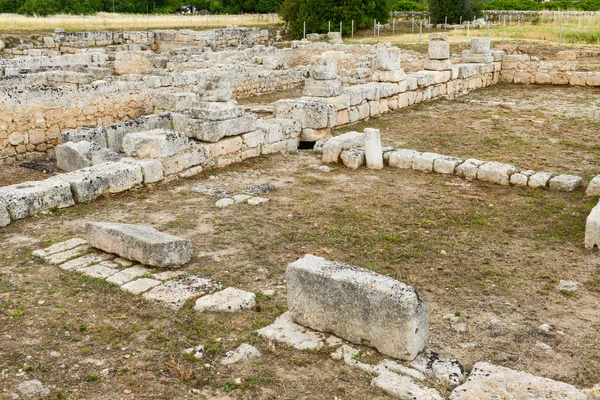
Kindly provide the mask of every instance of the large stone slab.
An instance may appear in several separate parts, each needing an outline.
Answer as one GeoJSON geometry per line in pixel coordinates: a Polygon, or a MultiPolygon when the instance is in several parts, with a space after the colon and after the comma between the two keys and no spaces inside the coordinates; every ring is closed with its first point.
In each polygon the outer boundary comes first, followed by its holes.
{"type": "Polygon", "coordinates": [[[168,157],[190,148],[189,138],[185,135],[178,132],[158,129],[148,131],[128,133],[123,139],[123,149],[126,154],[133,157],[154,159],[168,157]]]}
{"type": "Polygon", "coordinates": [[[561,382],[498,366],[485,362],[478,362],[474,366],[466,382],[462,385],[457,387],[450,395],[450,400],[484,400],[507,399],[533,400],[542,399],[555,399],[586,400],[586,395],[574,386],[561,382]]]}
{"type": "Polygon", "coordinates": [[[196,102],[187,112],[188,115],[193,118],[214,121],[219,121],[242,117],[245,113],[244,108],[238,105],[237,101],[233,100],[225,102],[196,102]]]}
{"type": "Polygon", "coordinates": [[[179,309],[189,300],[196,297],[203,296],[221,288],[220,284],[211,279],[201,277],[194,275],[190,275],[177,278],[155,287],[151,290],[143,295],[144,299],[156,301],[176,310],[179,309]]]}
{"type": "Polygon", "coordinates": [[[328,125],[328,115],[329,105],[326,101],[322,101],[306,99],[286,99],[282,100],[279,100],[274,103],[274,116],[277,118],[286,118],[296,120],[300,122],[302,128],[311,128],[315,129],[326,128],[328,125]]]}
{"type": "Polygon", "coordinates": [[[208,75],[198,80],[194,91],[199,101],[216,102],[225,102],[231,100],[233,92],[233,86],[232,79],[228,76],[224,74],[216,74],[214,75],[208,75]]]}
{"type": "Polygon", "coordinates": [[[78,142],[68,142],[58,145],[55,150],[55,154],[58,168],[63,171],[72,171],[92,166],[92,151],[100,148],[92,142],[86,141],[80,141],[78,142]]]}
{"type": "MultiPolygon", "coordinates": [[[[0,200],[2,200],[12,220],[22,219],[35,214],[40,211],[47,210],[54,208],[63,208],[71,206],[75,204],[71,191],[70,184],[56,179],[46,179],[46,180],[34,182],[26,182],[18,184],[0,187],[0,200]]],[[[5,215],[2,220],[7,220],[5,215]]]]}
{"type": "Polygon", "coordinates": [[[563,174],[552,178],[549,182],[549,186],[551,190],[555,190],[560,191],[569,192],[573,191],[583,185],[583,180],[581,177],[574,175],[563,174]]]}
{"type": "Polygon", "coordinates": [[[319,80],[332,80],[338,77],[337,65],[337,61],[334,59],[318,59],[312,63],[309,69],[309,74],[312,79],[319,80]]]}
{"type": "Polygon", "coordinates": [[[60,175],[53,179],[70,187],[70,192],[72,191],[74,200],[78,203],[87,202],[95,199],[105,193],[118,193],[132,188],[142,183],[143,177],[140,166],[123,163],[107,163],[80,170],[60,175]]]}
{"type": "Polygon", "coordinates": [[[251,308],[255,305],[255,294],[231,287],[230,287],[213,294],[202,297],[196,301],[196,303],[193,310],[200,311],[235,312],[251,308]]]}
{"type": "Polygon", "coordinates": [[[596,247],[600,247],[600,205],[596,205],[588,216],[586,220],[585,239],[585,247],[591,249],[596,247]]]}
{"type": "Polygon", "coordinates": [[[319,331],[330,332],[353,343],[362,344],[368,343],[383,354],[405,360],[411,360],[426,347],[428,336],[428,316],[427,307],[414,288],[390,278],[368,270],[310,255],[306,256],[287,266],[286,279],[288,290],[288,306],[293,320],[302,325],[319,331]]]}
{"type": "Polygon", "coordinates": [[[311,78],[307,78],[305,82],[303,93],[304,96],[319,97],[333,97],[338,96],[342,94],[342,85],[340,79],[326,80],[316,80],[311,78]]]}
{"type": "Polygon", "coordinates": [[[0,227],[3,227],[8,225],[11,221],[10,215],[7,209],[6,205],[4,201],[0,200],[0,227]]]}
{"type": "Polygon", "coordinates": [[[275,320],[272,324],[258,330],[257,332],[259,336],[275,341],[288,344],[293,347],[300,350],[317,350],[323,348],[325,344],[325,336],[321,333],[310,330],[296,323],[292,320],[289,312],[285,312],[275,320]]]}
{"type": "Polygon", "coordinates": [[[122,257],[149,265],[160,267],[176,268],[188,262],[191,258],[192,248],[189,240],[181,238],[160,232],[149,226],[115,223],[102,223],[92,222],[86,224],[86,231],[90,245],[107,252],[117,254],[122,257]]]}
{"type": "Polygon", "coordinates": [[[217,121],[212,121],[200,119],[196,119],[180,114],[173,113],[173,129],[179,132],[182,132],[189,136],[202,141],[211,142],[216,142],[225,137],[238,135],[256,130],[256,120],[257,118],[255,114],[246,114],[241,117],[217,121]]]}
{"type": "Polygon", "coordinates": [[[335,162],[337,163],[342,151],[353,148],[363,147],[365,142],[365,133],[352,131],[336,136],[328,140],[323,146],[323,152],[322,161],[326,163],[335,162]]]}
{"type": "Polygon", "coordinates": [[[477,171],[477,179],[484,181],[498,184],[503,185],[509,185],[510,181],[510,175],[516,172],[516,168],[513,166],[508,164],[492,161],[493,162],[488,162],[480,166],[477,171]]]}

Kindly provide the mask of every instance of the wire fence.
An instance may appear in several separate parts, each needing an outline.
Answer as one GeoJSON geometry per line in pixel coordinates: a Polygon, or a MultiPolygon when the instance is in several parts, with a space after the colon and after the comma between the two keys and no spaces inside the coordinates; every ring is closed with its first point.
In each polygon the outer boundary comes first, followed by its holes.
{"type": "Polygon", "coordinates": [[[164,29],[177,28],[181,29],[190,28],[198,29],[205,28],[224,27],[232,25],[243,26],[259,26],[283,23],[277,14],[241,14],[237,15],[229,14],[199,15],[171,14],[160,15],[154,14],[135,14],[99,13],[95,15],[58,15],[45,17],[37,16],[26,16],[15,14],[0,14],[0,31],[45,31],[59,28],[72,31],[127,29],[127,30],[164,29]]]}

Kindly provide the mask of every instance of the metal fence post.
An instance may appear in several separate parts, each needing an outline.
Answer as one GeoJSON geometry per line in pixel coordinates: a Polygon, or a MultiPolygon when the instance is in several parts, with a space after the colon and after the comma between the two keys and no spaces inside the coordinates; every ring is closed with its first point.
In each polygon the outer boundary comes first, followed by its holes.
{"type": "Polygon", "coordinates": [[[352,20],[351,27],[351,36],[353,39],[354,24],[354,20],[352,20]]]}
{"type": "Polygon", "coordinates": [[[421,20],[419,30],[419,44],[422,44],[422,29],[423,23],[421,20]]]}
{"type": "Polygon", "coordinates": [[[306,39],[306,23],[304,20],[303,27],[303,39],[306,39]]]}

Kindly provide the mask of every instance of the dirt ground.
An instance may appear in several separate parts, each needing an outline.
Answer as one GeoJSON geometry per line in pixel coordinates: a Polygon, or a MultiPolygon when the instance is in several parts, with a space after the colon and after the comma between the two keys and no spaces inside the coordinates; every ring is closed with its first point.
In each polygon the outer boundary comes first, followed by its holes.
{"type": "MultiPolygon", "coordinates": [[[[381,399],[389,397],[369,384],[372,377],[332,360],[327,352],[300,351],[256,337],[255,330],[268,324],[286,310],[284,272],[287,264],[309,253],[375,270],[414,286],[429,306],[431,349],[459,359],[469,370],[480,359],[587,387],[600,381],[600,266],[597,254],[583,249],[584,221],[597,200],[584,197],[583,192],[561,193],[467,182],[455,177],[386,168],[382,171],[334,169],[328,173],[316,169],[320,158],[311,151],[254,159],[223,170],[209,171],[191,179],[145,188],[15,222],[0,232],[0,389],[11,394],[24,379],[38,379],[51,390],[53,399],[175,398],[241,398],[381,399]],[[83,237],[85,221],[108,221],[149,224],[160,230],[191,239],[196,252],[187,270],[245,290],[277,289],[273,299],[258,294],[259,308],[235,314],[194,313],[189,304],[177,313],[122,292],[106,283],[62,271],[31,256],[32,250],[73,237],[83,237]],[[266,196],[272,200],[262,207],[242,204],[223,209],[213,207],[217,199],[190,191],[197,184],[237,191],[263,183],[272,183],[277,189],[266,196]],[[264,357],[228,368],[218,364],[225,352],[244,342],[256,345],[264,357]],[[199,362],[181,354],[182,349],[204,344],[208,353],[199,362]],[[581,289],[572,295],[555,288],[560,279],[581,281],[581,289]],[[460,334],[456,326],[442,317],[454,314],[468,329],[460,334]],[[544,322],[553,326],[549,336],[538,332],[537,327],[544,322]],[[549,354],[534,346],[540,340],[554,349],[549,354]]],[[[364,357],[374,359],[375,353],[367,349],[364,357]]]]}
{"type": "Polygon", "coordinates": [[[440,100],[421,104],[381,116],[351,127],[339,128],[334,134],[371,127],[381,128],[383,145],[439,153],[452,156],[510,163],[523,170],[529,169],[559,173],[572,173],[590,179],[600,173],[600,138],[597,133],[600,126],[600,89],[558,86],[495,85],[469,94],[454,100],[440,100]],[[508,103],[509,108],[505,105],[464,103],[469,100],[508,103]]]}
{"type": "MultiPolygon", "coordinates": [[[[28,181],[36,181],[46,179],[52,176],[52,174],[30,168],[26,168],[16,164],[14,165],[0,165],[0,187],[28,181]]],[[[54,171],[56,170],[55,163],[42,163],[54,171]]]]}

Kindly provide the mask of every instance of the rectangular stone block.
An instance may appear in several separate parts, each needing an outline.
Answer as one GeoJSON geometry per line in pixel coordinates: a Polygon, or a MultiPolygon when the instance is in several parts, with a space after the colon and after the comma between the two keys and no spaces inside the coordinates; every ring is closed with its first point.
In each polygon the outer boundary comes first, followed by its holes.
{"type": "Polygon", "coordinates": [[[382,71],[392,71],[400,69],[400,65],[401,61],[400,52],[391,50],[380,50],[376,52],[375,59],[375,68],[382,71]]]}
{"type": "Polygon", "coordinates": [[[385,355],[404,360],[412,360],[428,343],[428,314],[427,307],[414,288],[393,279],[368,270],[310,255],[306,256],[287,266],[286,275],[288,308],[294,321],[309,328],[324,332],[330,332],[353,343],[370,345],[385,355]]]}
{"type": "Polygon", "coordinates": [[[484,164],[484,161],[479,160],[471,158],[466,160],[455,168],[455,174],[464,178],[468,180],[472,180],[476,179],[478,170],[480,166],[484,164]]]}
{"type": "Polygon", "coordinates": [[[257,130],[241,135],[242,140],[244,145],[250,148],[255,148],[260,146],[265,143],[265,132],[261,129],[257,129],[257,130]]]}
{"type": "Polygon", "coordinates": [[[433,40],[429,42],[428,51],[429,58],[435,60],[440,60],[449,59],[450,53],[449,42],[444,40],[433,40]]]}
{"type": "Polygon", "coordinates": [[[234,137],[226,138],[222,139],[218,142],[210,145],[209,148],[209,158],[215,158],[231,154],[241,150],[243,142],[241,136],[236,136],[234,137]]]}
{"type": "Polygon", "coordinates": [[[188,262],[191,258],[192,248],[189,240],[181,238],[160,232],[149,226],[114,223],[105,223],[91,222],[86,224],[87,239],[91,246],[107,252],[117,254],[122,257],[156,267],[167,268],[177,268],[188,262]]]}
{"type": "Polygon", "coordinates": [[[571,192],[580,187],[583,183],[583,179],[579,176],[563,174],[556,176],[549,180],[549,189],[566,192],[571,192]]]}
{"type": "Polygon", "coordinates": [[[199,140],[213,143],[218,141],[224,137],[233,136],[253,131],[256,129],[256,120],[257,118],[255,114],[247,114],[241,117],[220,121],[208,121],[190,118],[180,114],[173,113],[173,129],[177,131],[199,140]]]}
{"type": "Polygon", "coordinates": [[[338,76],[337,65],[337,61],[333,59],[318,59],[311,64],[309,70],[309,74],[311,79],[318,80],[335,80],[338,76]]]}
{"type": "Polygon", "coordinates": [[[462,163],[463,160],[458,158],[446,156],[441,157],[434,160],[433,171],[437,173],[448,174],[453,174],[457,166],[462,163]]]}
{"type": "Polygon", "coordinates": [[[304,96],[319,97],[333,97],[338,96],[342,94],[342,85],[340,80],[336,78],[332,80],[317,80],[310,78],[306,79],[303,94],[304,96]]]}
{"type": "Polygon", "coordinates": [[[107,163],[60,175],[53,179],[68,185],[76,203],[88,202],[95,199],[105,193],[118,193],[132,188],[142,183],[143,178],[140,166],[122,163],[107,163]]]}
{"type": "Polygon", "coordinates": [[[510,181],[510,175],[516,172],[516,168],[513,166],[508,164],[492,161],[484,164],[479,167],[477,173],[477,179],[484,181],[498,184],[503,185],[509,185],[510,181]]]}
{"type": "Polygon", "coordinates": [[[348,132],[330,139],[323,145],[323,152],[322,161],[325,163],[330,163],[332,162],[337,163],[343,150],[354,148],[363,147],[365,142],[365,137],[364,133],[352,131],[353,132],[348,132]]]}
{"type": "Polygon", "coordinates": [[[328,115],[329,105],[326,101],[322,101],[306,99],[287,99],[283,100],[279,100],[274,103],[274,116],[277,118],[283,118],[296,120],[300,122],[302,128],[311,128],[315,129],[326,128],[328,125],[328,115]]]}
{"type": "MultiPolygon", "coordinates": [[[[0,187],[0,199],[3,203],[6,210],[12,220],[22,219],[35,214],[40,211],[47,210],[54,208],[63,208],[71,206],[75,204],[69,184],[55,178],[52,178],[41,181],[31,182],[26,182],[18,184],[0,187]]],[[[1,219],[7,224],[6,214],[1,219]]]]}
{"type": "Polygon", "coordinates": [[[534,188],[547,188],[549,180],[553,177],[553,174],[548,172],[537,172],[532,175],[529,179],[528,186],[534,188]]]}
{"type": "Polygon", "coordinates": [[[200,165],[206,162],[206,157],[203,149],[194,148],[189,150],[184,151],[162,160],[163,168],[163,172],[165,176],[173,175],[189,168],[200,165]]]}
{"type": "Polygon", "coordinates": [[[140,158],[161,158],[168,157],[179,152],[190,148],[189,138],[186,135],[178,132],[158,129],[155,130],[129,133],[124,136],[123,141],[123,150],[127,155],[140,158]]]}
{"type": "Polygon", "coordinates": [[[145,184],[154,183],[160,181],[164,178],[163,164],[161,160],[151,159],[142,159],[142,160],[127,158],[121,159],[121,162],[129,164],[138,165],[141,169],[143,177],[143,183],[145,184]]]}
{"type": "Polygon", "coordinates": [[[420,152],[414,150],[406,149],[399,149],[401,150],[394,151],[389,154],[389,158],[388,162],[390,166],[403,169],[410,169],[412,165],[412,161],[414,157],[421,154],[420,152]]]}
{"type": "Polygon", "coordinates": [[[443,157],[442,155],[435,153],[426,152],[415,155],[412,159],[411,169],[426,172],[433,172],[433,167],[434,161],[439,158],[443,157]]]}
{"type": "Polygon", "coordinates": [[[394,82],[396,83],[405,80],[406,75],[403,69],[396,69],[398,70],[386,71],[375,71],[372,76],[372,80],[376,82],[394,82]]]}
{"type": "Polygon", "coordinates": [[[232,100],[225,102],[194,102],[192,106],[184,112],[192,118],[210,121],[220,121],[230,119],[239,118],[243,116],[245,112],[243,107],[239,106],[236,100],[232,100]]]}

